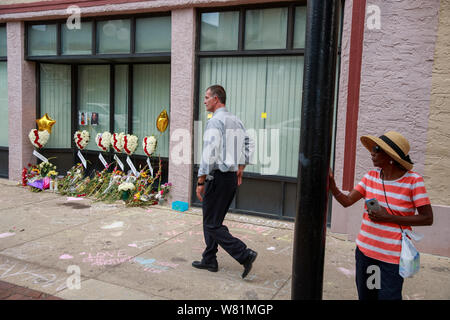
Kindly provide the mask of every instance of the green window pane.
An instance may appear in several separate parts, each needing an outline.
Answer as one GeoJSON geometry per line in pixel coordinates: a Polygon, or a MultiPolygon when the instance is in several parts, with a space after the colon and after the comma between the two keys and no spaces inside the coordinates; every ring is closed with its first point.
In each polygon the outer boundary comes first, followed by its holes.
{"type": "Polygon", "coordinates": [[[274,9],[246,10],[245,38],[245,50],[270,49],[282,49],[286,48],[287,32],[287,26],[288,8],[275,8],[274,9]]]}
{"type": "Polygon", "coordinates": [[[238,50],[238,44],[239,12],[213,12],[211,13],[202,13],[201,18],[201,29],[200,50],[204,51],[227,50],[238,50]]]}
{"type": "Polygon", "coordinates": [[[71,55],[75,55],[92,54],[92,22],[82,22],[79,29],[69,29],[66,24],[61,24],[61,44],[62,54],[71,55]]]}
{"type": "Polygon", "coordinates": [[[37,116],[40,117],[46,113],[57,122],[52,126],[52,132],[48,142],[45,147],[48,148],[70,148],[72,135],[71,130],[71,66],[67,65],[49,64],[40,64],[40,106],[41,114],[37,116]]]}
{"type": "Polygon", "coordinates": [[[145,155],[142,146],[142,139],[146,136],[155,135],[158,139],[158,144],[156,154],[162,157],[168,157],[169,153],[169,128],[160,136],[159,132],[156,127],[156,120],[159,114],[165,109],[170,116],[169,104],[170,102],[170,64],[141,64],[139,65],[134,65],[133,74],[133,134],[137,135],[139,142],[139,146],[136,151],[136,154],[145,155]]]}
{"type": "Polygon", "coordinates": [[[304,6],[300,7],[296,7],[295,12],[294,36],[294,45],[293,43],[294,48],[304,48],[305,46],[306,24],[306,8],[307,7],[304,6]]]}
{"type": "Polygon", "coordinates": [[[195,158],[197,164],[201,158],[202,135],[208,116],[203,103],[203,98],[206,88],[213,84],[220,84],[225,88],[227,95],[226,107],[241,119],[249,134],[253,134],[255,145],[254,163],[246,167],[246,172],[252,172],[267,175],[277,175],[291,177],[297,177],[299,141],[300,133],[303,73],[303,56],[293,56],[291,57],[234,57],[204,58],[200,59],[199,110],[199,119],[203,125],[198,131],[199,135],[195,137],[197,148],[195,158]]]}
{"type": "Polygon", "coordinates": [[[28,28],[28,55],[32,56],[57,55],[57,47],[56,24],[51,24],[49,25],[30,25],[28,28]]]}
{"type": "Polygon", "coordinates": [[[110,65],[81,65],[78,70],[78,76],[79,80],[78,85],[79,94],[78,98],[79,108],[79,119],[78,124],[79,130],[87,130],[90,134],[90,140],[87,149],[92,150],[99,151],[95,141],[96,134],[106,131],[110,131],[110,65]],[[98,120],[97,124],[91,124],[92,113],[98,113],[98,120]],[[84,125],[80,123],[83,116],[84,125]]]}
{"type": "Polygon", "coordinates": [[[7,56],[7,40],[6,31],[6,27],[2,26],[4,27],[0,27],[0,56],[7,56]]]}
{"type": "Polygon", "coordinates": [[[121,132],[128,133],[128,97],[129,93],[128,82],[128,65],[115,65],[115,96],[114,103],[115,101],[114,112],[114,128],[115,132],[119,133],[121,132]]]}
{"type": "Polygon", "coordinates": [[[8,119],[8,91],[7,68],[7,62],[3,60],[0,64],[0,114],[2,115],[0,118],[0,146],[5,147],[9,146],[8,137],[9,139],[8,132],[8,126],[9,128],[8,119]]]}
{"type": "Polygon", "coordinates": [[[142,18],[136,19],[136,45],[135,49],[137,53],[158,52],[171,52],[171,20],[170,16],[165,16],[163,17],[142,18]]]}
{"type": "Polygon", "coordinates": [[[101,21],[97,23],[97,52],[101,54],[129,53],[130,53],[130,20],[110,20],[108,21],[101,21]]]}

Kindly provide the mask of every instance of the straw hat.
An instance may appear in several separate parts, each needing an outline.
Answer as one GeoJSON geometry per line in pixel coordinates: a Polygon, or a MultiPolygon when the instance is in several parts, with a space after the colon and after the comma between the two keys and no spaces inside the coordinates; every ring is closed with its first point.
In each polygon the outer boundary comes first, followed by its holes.
{"type": "Polygon", "coordinates": [[[371,152],[373,148],[376,144],[384,151],[394,160],[401,164],[405,169],[410,170],[413,168],[413,163],[410,158],[408,154],[410,150],[410,146],[408,140],[403,136],[399,133],[394,131],[390,131],[379,137],[372,136],[368,135],[366,136],[362,136],[360,139],[363,145],[371,152]]]}

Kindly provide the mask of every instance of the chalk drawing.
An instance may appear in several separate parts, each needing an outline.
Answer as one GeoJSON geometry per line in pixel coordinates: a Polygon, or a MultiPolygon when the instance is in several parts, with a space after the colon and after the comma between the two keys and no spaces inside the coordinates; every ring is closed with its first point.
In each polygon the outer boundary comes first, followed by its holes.
{"type": "Polygon", "coordinates": [[[1,252],[2,254],[11,256],[22,260],[26,260],[44,255],[50,252],[54,251],[53,246],[47,243],[39,242],[30,242],[18,247],[13,248],[9,248],[1,252]]]}
{"type": "Polygon", "coordinates": [[[56,287],[56,291],[60,291],[66,288],[66,277],[64,276],[62,277],[48,271],[41,267],[36,266],[26,263],[16,262],[6,259],[4,262],[0,263],[0,279],[6,281],[13,281],[15,282],[20,281],[21,283],[29,281],[33,284],[39,284],[43,288],[52,286],[56,287]]]}
{"type": "Polygon", "coordinates": [[[60,256],[59,259],[64,260],[68,260],[73,259],[73,256],[72,256],[68,254],[64,254],[60,256]]]}
{"type": "Polygon", "coordinates": [[[111,224],[103,226],[103,227],[100,228],[102,229],[109,229],[122,228],[124,225],[123,221],[115,221],[111,223],[111,224]]]}
{"type": "Polygon", "coordinates": [[[144,266],[144,271],[149,272],[156,273],[160,273],[168,271],[175,268],[179,266],[179,265],[174,263],[162,261],[156,261],[158,260],[152,258],[148,259],[138,257],[133,260],[144,266]]]}
{"type": "Polygon", "coordinates": [[[16,234],[14,233],[6,232],[8,233],[4,233],[0,234],[0,238],[4,238],[8,237],[13,236],[16,234]]]}
{"type": "Polygon", "coordinates": [[[354,276],[355,276],[355,270],[350,270],[342,267],[338,267],[337,269],[346,276],[350,278],[354,276]]]}
{"type": "Polygon", "coordinates": [[[158,241],[157,239],[144,239],[146,240],[135,241],[127,245],[130,247],[133,247],[141,249],[147,247],[155,245],[158,241]]]}
{"type": "Polygon", "coordinates": [[[92,266],[96,266],[117,265],[129,261],[134,257],[128,255],[122,250],[106,251],[102,251],[94,253],[84,253],[89,256],[83,258],[82,263],[88,263],[92,266]]]}

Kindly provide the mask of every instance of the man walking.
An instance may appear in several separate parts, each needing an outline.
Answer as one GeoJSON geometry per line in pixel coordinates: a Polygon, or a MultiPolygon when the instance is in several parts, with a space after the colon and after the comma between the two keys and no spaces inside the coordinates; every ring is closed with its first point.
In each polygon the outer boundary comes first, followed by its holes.
{"type": "Polygon", "coordinates": [[[227,227],[223,225],[223,221],[236,192],[237,187],[242,183],[242,178],[245,165],[249,163],[250,154],[253,149],[253,143],[249,137],[240,119],[231,113],[225,108],[226,98],[226,93],[223,87],[218,85],[213,85],[206,90],[204,101],[207,112],[213,112],[213,116],[207,123],[204,136],[202,159],[199,170],[196,192],[198,199],[202,202],[203,220],[203,228],[206,247],[202,255],[202,261],[193,261],[192,266],[201,269],[206,269],[212,272],[218,272],[217,253],[219,245],[245,268],[241,278],[244,278],[248,275],[257,256],[257,252],[247,248],[244,242],[231,235],[227,227]]]}

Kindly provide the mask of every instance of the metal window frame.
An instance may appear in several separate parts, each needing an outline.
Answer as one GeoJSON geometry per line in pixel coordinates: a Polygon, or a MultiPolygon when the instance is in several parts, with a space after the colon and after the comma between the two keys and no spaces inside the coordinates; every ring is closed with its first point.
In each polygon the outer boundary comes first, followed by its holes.
{"type": "Polygon", "coordinates": [[[61,46],[62,38],[61,28],[62,24],[66,23],[66,19],[47,20],[37,21],[29,21],[25,22],[25,53],[24,51],[25,60],[35,61],[68,63],[72,61],[82,60],[93,61],[100,63],[111,63],[115,62],[119,59],[129,59],[136,58],[139,60],[143,60],[151,58],[159,58],[164,61],[170,61],[171,51],[165,52],[139,53],[135,53],[136,39],[136,20],[141,18],[164,17],[171,17],[171,11],[136,14],[116,15],[110,16],[88,17],[80,19],[81,23],[86,22],[92,22],[92,43],[91,54],[81,55],[72,55],[62,54],[61,46]],[[110,20],[130,20],[130,52],[117,54],[104,54],[98,53],[97,42],[97,22],[110,20]],[[43,55],[37,56],[29,55],[29,35],[28,30],[31,25],[49,25],[56,24],[57,33],[56,36],[56,47],[57,45],[56,55],[43,55]]]}

